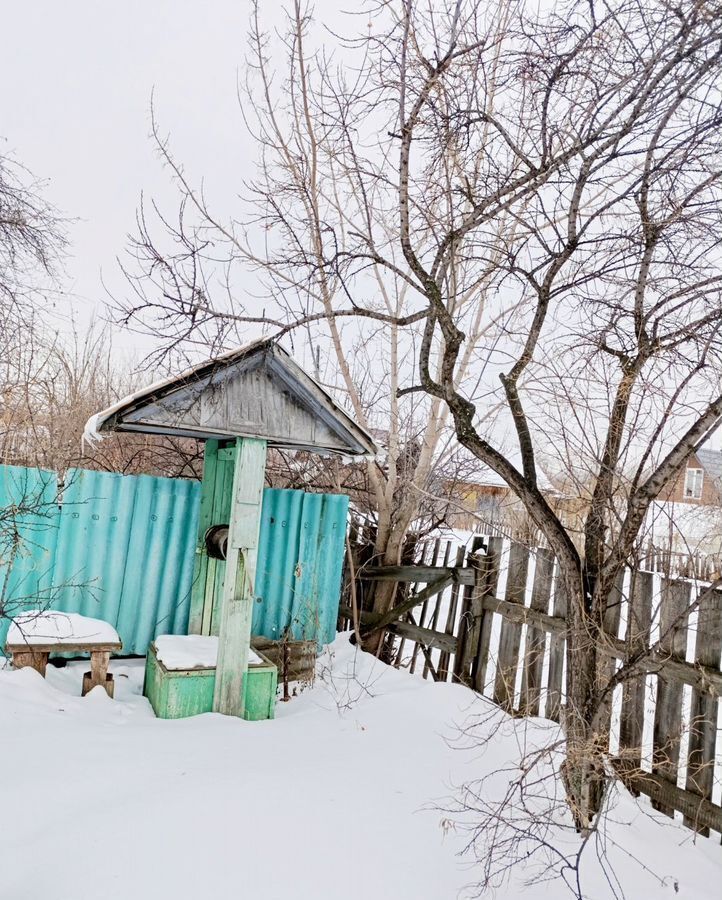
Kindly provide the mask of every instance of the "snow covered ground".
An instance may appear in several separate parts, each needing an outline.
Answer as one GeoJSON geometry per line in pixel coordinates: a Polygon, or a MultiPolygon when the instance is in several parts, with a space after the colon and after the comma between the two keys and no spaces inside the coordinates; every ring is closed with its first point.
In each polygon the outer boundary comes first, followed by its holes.
{"type": "MultiPolygon", "coordinates": [[[[522,733],[542,735],[551,725],[510,721],[462,687],[429,682],[386,667],[355,651],[341,636],[321,663],[322,673],[315,686],[286,704],[278,703],[276,721],[249,723],[212,714],[176,721],[157,721],[142,694],[142,661],[115,662],[116,700],[97,688],[85,699],[79,697],[83,662],[48,671],[47,681],[30,669],[0,672],[0,765],[5,822],[0,843],[0,900],[145,900],[188,900],[207,897],[264,900],[368,900],[443,900],[472,895],[479,868],[458,853],[468,839],[462,819],[442,810],[455,806],[456,787],[518,759],[522,733]],[[477,724],[472,740],[458,741],[458,728],[473,717],[477,724]],[[489,712],[500,728],[483,750],[478,741],[490,732],[489,712]]],[[[650,807],[619,791],[604,834],[605,852],[629,900],[675,897],[717,900],[722,882],[722,854],[718,843],[701,838],[694,846],[691,833],[668,820],[654,821],[650,807]]],[[[542,880],[532,860],[494,895],[499,900],[573,897],[560,882],[542,880]]],[[[601,900],[615,896],[593,851],[584,853],[581,879],[585,897],[601,900]]],[[[568,852],[576,850],[576,838],[551,831],[550,839],[568,852]]],[[[508,787],[509,773],[489,781],[491,795],[508,787]]]]}

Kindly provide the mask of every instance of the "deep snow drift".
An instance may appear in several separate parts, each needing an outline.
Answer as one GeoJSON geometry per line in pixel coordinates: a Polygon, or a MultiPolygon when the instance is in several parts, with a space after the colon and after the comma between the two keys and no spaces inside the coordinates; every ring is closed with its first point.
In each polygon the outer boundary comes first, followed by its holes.
{"type": "MultiPolygon", "coordinates": [[[[356,898],[446,900],[466,895],[479,876],[471,858],[457,855],[469,838],[461,818],[444,811],[455,806],[456,787],[518,759],[521,726],[526,740],[531,726],[507,719],[463,687],[427,682],[356,653],[342,636],[320,662],[320,679],[288,704],[278,703],[276,721],[249,723],[212,714],[176,721],[157,721],[142,695],[142,662],[115,662],[116,700],[97,688],[84,699],[79,698],[83,662],[49,672],[46,682],[34,670],[0,671],[0,765],[5,823],[1,847],[1,900],[145,900],[182,900],[208,897],[265,900],[352,900],[356,898]],[[499,728],[486,748],[478,746],[491,714],[499,728]],[[459,741],[459,728],[472,717],[477,729],[459,741]]],[[[650,806],[619,791],[604,834],[608,871],[615,871],[629,900],[675,897],[716,900],[722,883],[722,856],[718,844],[701,838],[694,846],[691,832],[667,820],[654,821],[650,806]]],[[[542,880],[533,860],[494,895],[499,899],[571,897],[563,883],[542,880]]],[[[593,848],[587,848],[581,870],[585,896],[599,900],[614,896],[593,848]]],[[[577,841],[568,834],[558,838],[566,853],[575,851],[577,841]]],[[[489,789],[504,791],[508,773],[490,780],[489,789]]],[[[539,722],[530,724],[540,735],[551,726],[539,722]]]]}

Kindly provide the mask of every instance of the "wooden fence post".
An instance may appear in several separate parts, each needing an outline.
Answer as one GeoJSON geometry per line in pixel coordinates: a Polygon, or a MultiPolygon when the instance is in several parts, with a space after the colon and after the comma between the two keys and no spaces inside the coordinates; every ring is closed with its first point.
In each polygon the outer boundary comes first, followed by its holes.
{"type": "MultiPolygon", "coordinates": [[[[653,732],[653,773],[676,786],[677,782],[682,720],[683,684],[663,671],[657,675],[657,694],[653,732]]],[[[660,652],[668,658],[684,662],[686,655],[689,601],[691,585],[687,582],[663,578],[660,611],[660,652]]],[[[669,816],[675,813],[672,807],[652,802],[655,808],[669,816]]]]}
{"type": "MultiPolygon", "coordinates": [[[[502,539],[497,537],[489,538],[486,554],[477,555],[476,551],[481,545],[481,538],[474,542],[471,550],[467,557],[467,563],[475,572],[474,584],[469,591],[465,591],[459,623],[456,654],[454,662],[454,680],[458,681],[479,690],[479,654],[482,636],[486,635],[487,655],[488,653],[488,637],[485,625],[488,619],[490,633],[491,613],[484,610],[483,602],[486,595],[495,593],[498,576],[502,539]]],[[[483,662],[482,679],[485,674],[486,662],[483,662]]]]}
{"type": "MultiPolygon", "coordinates": [[[[715,749],[717,736],[718,694],[711,689],[705,692],[694,687],[692,694],[689,749],[686,790],[711,801],[714,780],[715,749]]],[[[720,663],[720,653],[722,649],[722,591],[715,590],[708,592],[699,604],[695,659],[696,664],[717,668],[720,663]]],[[[705,835],[709,835],[709,827],[698,827],[694,820],[685,817],[685,824],[705,835]]]]}
{"type": "MultiPolygon", "coordinates": [[[[438,561],[438,556],[440,548],[440,538],[436,538],[434,542],[430,560],[430,566],[436,566],[438,561]]],[[[415,672],[420,646],[417,641],[414,646],[409,670],[412,674],[415,672]]],[[[429,599],[423,602],[419,615],[419,623],[422,627],[426,621],[429,599]]],[[[424,544],[421,558],[422,562],[426,560],[426,544],[424,544]]],[[[419,589],[417,585],[408,588],[409,592],[418,593],[419,589]]],[[[427,673],[426,666],[424,672],[424,677],[427,673]]],[[[448,552],[448,544],[447,546],[447,554],[448,552]]]]}
{"type": "MultiPolygon", "coordinates": [[[[626,760],[641,769],[641,751],[644,717],[646,685],[646,676],[643,671],[624,682],[622,690],[622,704],[620,724],[620,747],[626,760]]],[[[653,574],[649,572],[637,572],[632,572],[632,582],[629,601],[626,640],[627,658],[649,647],[653,588],[653,574]]]]}
{"type": "Polygon", "coordinates": [[[473,688],[480,693],[484,691],[489,658],[491,634],[493,621],[493,611],[484,608],[484,600],[495,597],[497,590],[503,544],[503,537],[490,538],[486,556],[482,557],[483,567],[478,571],[472,599],[473,608],[478,610],[477,629],[470,647],[473,659],[471,676],[473,688]]]}
{"type": "MultiPolygon", "coordinates": [[[[552,633],[550,639],[550,651],[549,666],[547,678],[546,717],[559,723],[562,694],[562,684],[566,646],[565,631],[557,634],[552,633]]],[[[559,570],[557,566],[557,575],[554,588],[553,611],[554,616],[566,620],[567,610],[567,595],[565,586],[559,575],[559,570]]]]}

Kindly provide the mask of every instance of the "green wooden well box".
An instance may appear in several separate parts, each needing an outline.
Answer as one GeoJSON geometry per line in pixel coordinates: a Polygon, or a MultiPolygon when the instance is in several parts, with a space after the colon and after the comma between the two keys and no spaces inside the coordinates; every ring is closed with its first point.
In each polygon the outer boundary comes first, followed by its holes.
{"type": "MultiPolygon", "coordinates": [[[[212,711],[216,671],[215,666],[194,666],[190,668],[168,668],[158,656],[156,645],[152,642],[147,655],[144,688],[144,695],[148,698],[155,713],[160,718],[182,718],[212,711]]],[[[249,720],[261,720],[274,718],[277,683],[277,667],[263,655],[254,650],[256,661],[251,657],[245,682],[245,698],[244,719],[249,720]]]]}

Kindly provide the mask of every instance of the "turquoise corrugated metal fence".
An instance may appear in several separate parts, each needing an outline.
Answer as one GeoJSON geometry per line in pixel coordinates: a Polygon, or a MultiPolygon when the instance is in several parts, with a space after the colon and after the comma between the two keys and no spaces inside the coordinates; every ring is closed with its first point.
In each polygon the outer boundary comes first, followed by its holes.
{"type": "Polygon", "coordinates": [[[293,490],[265,489],[263,498],[255,590],[257,601],[254,607],[253,634],[278,639],[289,626],[294,638],[330,642],[335,637],[349,498],[345,495],[313,494],[293,490]]]}
{"type": "MultiPolygon", "coordinates": [[[[0,596],[11,612],[14,606],[23,604],[26,599],[46,603],[53,599],[53,569],[58,532],[57,477],[54,472],[13,466],[0,466],[0,596]]],[[[7,624],[3,629],[0,621],[0,635],[4,641],[7,624]]]]}
{"type": "Polygon", "coordinates": [[[159,633],[184,633],[187,627],[197,523],[200,484],[188,480],[71,470],[66,479],[55,560],[54,579],[57,584],[67,584],[53,608],[97,617],[113,623],[119,632],[127,653],[145,653],[150,640],[159,633]]]}
{"type": "MultiPolygon", "coordinates": [[[[144,654],[155,634],[187,632],[201,485],[195,481],[72,470],[66,476],[61,505],[57,503],[57,481],[55,473],[0,465],[0,534],[5,534],[2,517],[17,509],[18,551],[0,555],[0,575],[6,587],[3,597],[36,605],[52,600],[52,608],[98,617],[116,625],[127,653],[144,654]],[[22,513],[23,497],[32,512],[22,513]]],[[[289,627],[294,636],[327,642],[333,639],[338,605],[348,504],[347,496],[310,494],[299,491],[269,489],[264,492],[253,625],[253,633],[276,639],[289,627]]],[[[0,640],[4,641],[7,625],[0,627],[0,640]]]]}

